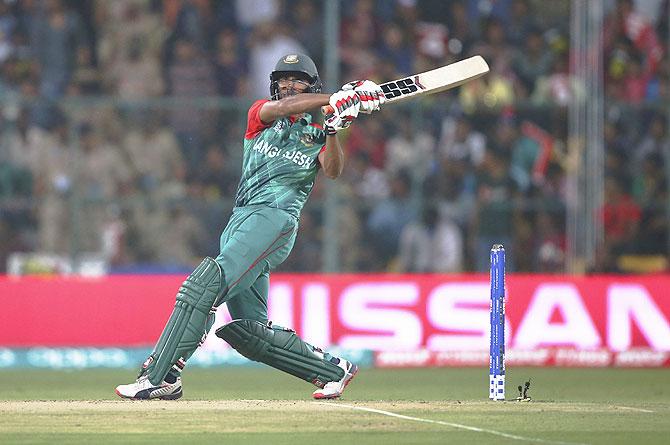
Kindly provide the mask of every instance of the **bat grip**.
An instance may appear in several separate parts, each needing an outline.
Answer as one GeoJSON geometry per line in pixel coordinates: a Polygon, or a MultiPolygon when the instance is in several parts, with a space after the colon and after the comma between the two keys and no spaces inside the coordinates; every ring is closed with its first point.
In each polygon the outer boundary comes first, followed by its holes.
{"type": "Polygon", "coordinates": [[[321,111],[323,115],[328,115],[334,113],[334,111],[333,107],[329,105],[326,105],[321,107],[321,111]]]}

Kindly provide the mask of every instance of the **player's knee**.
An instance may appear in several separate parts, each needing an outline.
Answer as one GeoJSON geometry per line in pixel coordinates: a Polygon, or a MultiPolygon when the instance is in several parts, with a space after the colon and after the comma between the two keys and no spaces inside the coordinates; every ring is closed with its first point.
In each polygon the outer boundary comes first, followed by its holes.
{"type": "Polygon", "coordinates": [[[186,279],[179,289],[176,299],[178,303],[181,302],[196,308],[202,312],[207,313],[211,310],[222,291],[224,281],[222,267],[213,259],[207,256],[186,279]]]}
{"type": "Polygon", "coordinates": [[[258,361],[262,361],[271,342],[271,330],[269,330],[267,325],[255,320],[245,319],[236,319],[217,329],[215,334],[244,356],[252,360],[258,361]]]}

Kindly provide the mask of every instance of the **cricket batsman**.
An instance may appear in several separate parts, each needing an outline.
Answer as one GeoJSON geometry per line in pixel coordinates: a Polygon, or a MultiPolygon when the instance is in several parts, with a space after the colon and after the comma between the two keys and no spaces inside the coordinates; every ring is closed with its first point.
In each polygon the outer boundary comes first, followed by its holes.
{"type": "Polygon", "coordinates": [[[220,254],[215,258],[206,257],[186,279],[177,292],[175,306],[153,351],[143,365],[136,382],[117,386],[116,393],[123,398],[144,400],[153,399],[175,400],[183,396],[181,373],[188,359],[203,342],[214,322],[216,309],[225,302],[233,320],[217,330],[216,334],[247,358],[261,362],[314,384],[319,388],[312,394],[315,399],[338,398],[359,368],[345,359],[336,357],[303,341],[293,330],[273,324],[268,318],[269,272],[287,258],[295,241],[300,213],[312,189],[320,168],[331,180],[340,177],[345,157],[336,133],[348,127],[360,112],[368,114],[379,109],[386,99],[379,86],[370,80],[349,83],[332,95],[321,94],[322,83],[314,63],[307,55],[291,54],[281,58],[270,75],[270,99],[257,100],[249,109],[244,144],[243,169],[231,217],[220,238],[220,254]],[[326,117],[324,128],[314,122],[307,112],[329,104],[335,111],[326,117]]]}

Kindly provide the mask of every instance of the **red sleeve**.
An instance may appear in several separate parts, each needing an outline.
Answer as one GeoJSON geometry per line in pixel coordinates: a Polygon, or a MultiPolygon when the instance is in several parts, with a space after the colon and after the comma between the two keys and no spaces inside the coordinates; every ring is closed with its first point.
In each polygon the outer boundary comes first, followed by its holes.
{"type": "Polygon", "coordinates": [[[271,123],[266,124],[260,120],[259,113],[261,108],[264,103],[269,101],[266,99],[262,99],[253,103],[248,112],[247,121],[247,127],[245,135],[245,139],[251,139],[257,135],[261,131],[269,127],[271,123]]]}

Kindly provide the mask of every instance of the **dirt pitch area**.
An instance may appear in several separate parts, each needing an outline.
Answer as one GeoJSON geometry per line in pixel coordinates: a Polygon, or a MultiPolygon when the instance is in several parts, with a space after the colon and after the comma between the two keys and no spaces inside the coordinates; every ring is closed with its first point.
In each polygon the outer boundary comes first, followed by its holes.
{"type": "Polygon", "coordinates": [[[611,370],[549,370],[525,369],[511,380],[531,375],[535,383],[532,402],[490,402],[479,395],[485,389],[479,374],[470,369],[365,370],[339,401],[319,402],[309,399],[310,388],[300,382],[270,371],[248,370],[190,370],[185,385],[185,397],[178,401],[135,402],[115,399],[112,386],[127,377],[128,371],[88,371],[66,372],[40,371],[0,372],[0,430],[0,444],[26,443],[109,444],[145,443],[288,444],[479,444],[484,443],[509,444],[529,443],[552,444],[662,444],[670,437],[670,405],[666,400],[667,371],[652,372],[611,370]]]}
{"type": "Polygon", "coordinates": [[[638,443],[663,443],[662,436],[646,435],[670,415],[667,410],[605,404],[545,402],[518,403],[510,402],[498,403],[453,401],[334,401],[324,402],[289,400],[155,401],[145,402],[97,400],[93,401],[8,401],[0,403],[0,438],[3,443],[151,443],[159,441],[168,443],[177,438],[197,443],[262,443],[269,439],[274,443],[304,444],[309,443],[341,443],[342,437],[361,436],[355,443],[383,443],[386,439],[393,443],[534,443],[557,444],[598,443],[629,443],[633,436],[643,440],[638,443]],[[616,435],[597,433],[601,428],[616,435]]]}

